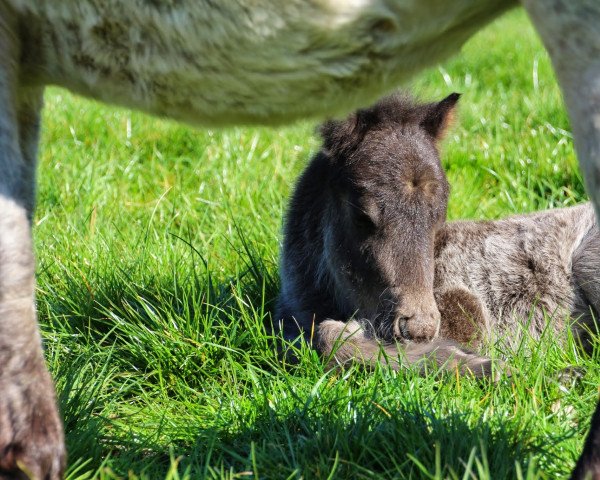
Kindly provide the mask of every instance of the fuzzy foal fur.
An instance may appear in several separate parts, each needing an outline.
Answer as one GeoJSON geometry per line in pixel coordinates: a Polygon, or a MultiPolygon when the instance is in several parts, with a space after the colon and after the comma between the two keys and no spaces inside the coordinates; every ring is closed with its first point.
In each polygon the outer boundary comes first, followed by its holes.
{"type": "MultiPolygon", "coordinates": [[[[486,376],[492,372],[489,361],[459,346],[466,343],[475,348],[489,336],[518,339],[526,328],[533,338],[540,338],[550,317],[550,329],[559,336],[568,327],[589,347],[588,332],[597,330],[594,319],[600,310],[600,236],[591,204],[510,217],[496,221],[462,221],[445,223],[448,187],[436,146],[451,116],[458,97],[455,93],[438,103],[418,105],[400,96],[385,98],[373,107],[356,112],[343,121],[326,123],[322,128],[323,146],[301,175],[287,212],[281,261],[281,290],[275,318],[285,338],[311,340],[323,355],[340,364],[356,361],[372,364],[383,361],[398,369],[403,363],[434,362],[444,367],[486,376]],[[563,323],[570,313],[573,324],[563,323]]],[[[591,432],[582,462],[589,458],[593,465],[598,455],[592,454],[598,433],[591,432]]]]}
{"type": "MultiPolygon", "coordinates": [[[[198,0],[0,0],[0,393],[0,472],[13,479],[23,467],[33,478],[61,478],[65,454],[53,388],[44,365],[34,306],[34,261],[31,243],[31,221],[35,199],[35,175],[40,113],[44,85],[55,84],[96,99],[198,124],[283,123],[301,117],[340,113],[369,102],[413,73],[455,52],[479,28],[517,3],[513,0],[314,0],[242,0],[217,2],[198,0]]],[[[600,6],[596,0],[522,0],[525,7],[541,35],[553,61],[572,121],[576,147],[592,200],[600,206],[600,86],[600,6]]]]}
{"type": "MultiPolygon", "coordinates": [[[[367,337],[384,341],[426,342],[437,336],[477,347],[481,340],[491,335],[515,338],[525,320],[531,336],[539,339],[549,315],[556,333],[565,329],[564,318],[570,313],[577,321],[573,329],[586,343],[586,331],[595,327],[593,318],[600,306],[600,236],[591,204],[510,217],[499,221],[462,221],[445,223],[449,187],[436,148],[459,97],[455,93],[438,103],[420,105],[400,96],[388,97],[369,109],[360,110],[343,121],[328,122],[322,127],[323,147],[301,175],[287,212],[281,263],[281,292],[275,317],[288,341],[302,334],[307,340],[315,329],[327,328],[326,338],[331,338],[334,325],[323,321],[356,319],[367,337]]],[[[365,341],[353,325],[349,341],[365,345],[365,341]]],[[[331,343],[317,337],[318,344],[323,351],[331,351],[331,343]]]]}
{"type": "Polygon", "coordinates": [[[438,332],[439,314],[433,294],[433,246],[435,231],[444,223],[449,189],[435,146],[459,96],[454,94],[441,102],[423,106],[398,98],[385,99],[372,108],[361,110],[344,121],[330,121],[322,126],[323,147],[299,178],[287,215],[280,269],[282,283],[276,318],[281,320],[286,339],[295,338],[299,332],[310,333],[313,324],[328,318],[347,319],[354,315],[369,322],[364,324],[376,337],[388,340],[399,337],[421,341],[431,340],[438,332]]]}

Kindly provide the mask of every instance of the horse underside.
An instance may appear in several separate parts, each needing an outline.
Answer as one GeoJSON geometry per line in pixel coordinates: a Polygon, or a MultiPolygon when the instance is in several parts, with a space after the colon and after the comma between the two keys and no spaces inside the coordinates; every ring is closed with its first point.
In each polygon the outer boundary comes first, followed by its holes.
{"type": "Polygon", "coordinates": [[[246,123],[279,124],[302,118],[341,114],[372,102],[424,67],[432,65],[458,51],[464,42],[484,25],[517,3],[513,0],[463,0],[455,2],[416,2],[375,0],[363,2],[289,0],[285,2],[261,0],[251,2],[210,2],[191,0],[172,2],[106,0],[8,0],[8,5],[27,27],[20,29],[23,45],[22,84],[35,85],[55,84],[92,98],[192,123],[213,126],[246,123]]]}

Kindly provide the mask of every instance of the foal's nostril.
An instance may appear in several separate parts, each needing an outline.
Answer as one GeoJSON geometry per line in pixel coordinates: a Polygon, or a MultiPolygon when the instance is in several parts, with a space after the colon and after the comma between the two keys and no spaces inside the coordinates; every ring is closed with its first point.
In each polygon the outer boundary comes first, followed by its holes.
{"type": "Polygon", "coordinates": [[[397,317],[394,323],[394,337],[401,339],[410,339],[410,336],[408,328],[408,324],[411,318],[412,317],[397,317]]]}
{"type": "Polygon", "coordinates": [[[397,316],[394,325],[394,335],[399,338],[421,342],[425,342],[434,338],[438,334],[440,317],[438,312],[432,313],[421,313],[410,316],[397,316]]]}

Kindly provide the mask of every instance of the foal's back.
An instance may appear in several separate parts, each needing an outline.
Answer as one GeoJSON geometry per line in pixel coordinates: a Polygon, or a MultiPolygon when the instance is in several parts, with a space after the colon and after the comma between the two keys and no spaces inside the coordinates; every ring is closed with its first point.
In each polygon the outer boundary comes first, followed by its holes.
{"type": "Polygon", "coordinates": [[[590,203],[569,208],[557,209],[510,217],[495,221],[460,221],[448,223],[438,234],[436,241],[436,265],[434,286],[442,320],[441,334],[453,337],[459,341],[469,341],[469,335],[489,334],[513,339],[521,324],[527,326],[530,334],[538,339],[550,318],[553,331],[562,331],[569,314],[575,319],[579,318],[576,331],[583,325],[591,326],[592,312],[599,307],[600,297],[595,286],[600,278],[600,258],[597,254],[600,243],[594,212],[590,203]]]}

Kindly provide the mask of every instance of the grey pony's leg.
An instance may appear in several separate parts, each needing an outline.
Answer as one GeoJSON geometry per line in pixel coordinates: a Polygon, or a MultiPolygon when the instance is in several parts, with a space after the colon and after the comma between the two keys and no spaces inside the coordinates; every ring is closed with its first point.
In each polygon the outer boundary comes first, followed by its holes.
{"type": "Polygon", "coordinates": [[[61,422],[58,413],[53,385],[45,365],[34,305],[34,263],[30,219],[32,214],[34,190],[35,156],[42,90],[23,90],[18,87],[19,66],[18,62],[20,55],[16,23],[0,2],[0,479],[30,478],[55,480],[62,477],[65,459],[64,442],[61,422]]]}
{"type": "Polygon", "coordinates": [[[521,0],[549,52],[564,98],[571,121],[579,163],[584,175],[588,192],[594,205],[597,215],[600,219],[600,27],[600,2],[596,0],[521,0]]]}
{"type": "Polygon", "coordinates": [[[588,350],[592,348],[588,333],[597,333],[600,325],[600,320],[598,316],[600,312],[600,232],[595,225],[587,234],[573,254],[572,263],[572,275],[576,293],[573,317],[578,319],[573,331],[579,336],[584,347],[588,350]]]}
{"type": "Polygon", "coordinates": [[[600,401],[592,417],[589,433],[586,439],[582,453],[570,478],[572,480],[600,480],[600,401]]]}
{"type": "Polygon", "coordinates": [[[20,189],[19,194],[27,211],[28,219],[32,221],[35,206],[36,196],[36,186],[37,154],[39,139],[41,115],[41,111],[43,104],[43,88],[21,88],[18,99],[17,108],[17,116],[19,136],[19,145],[22,158],[22,175],[23,181],[20,189]]]}

